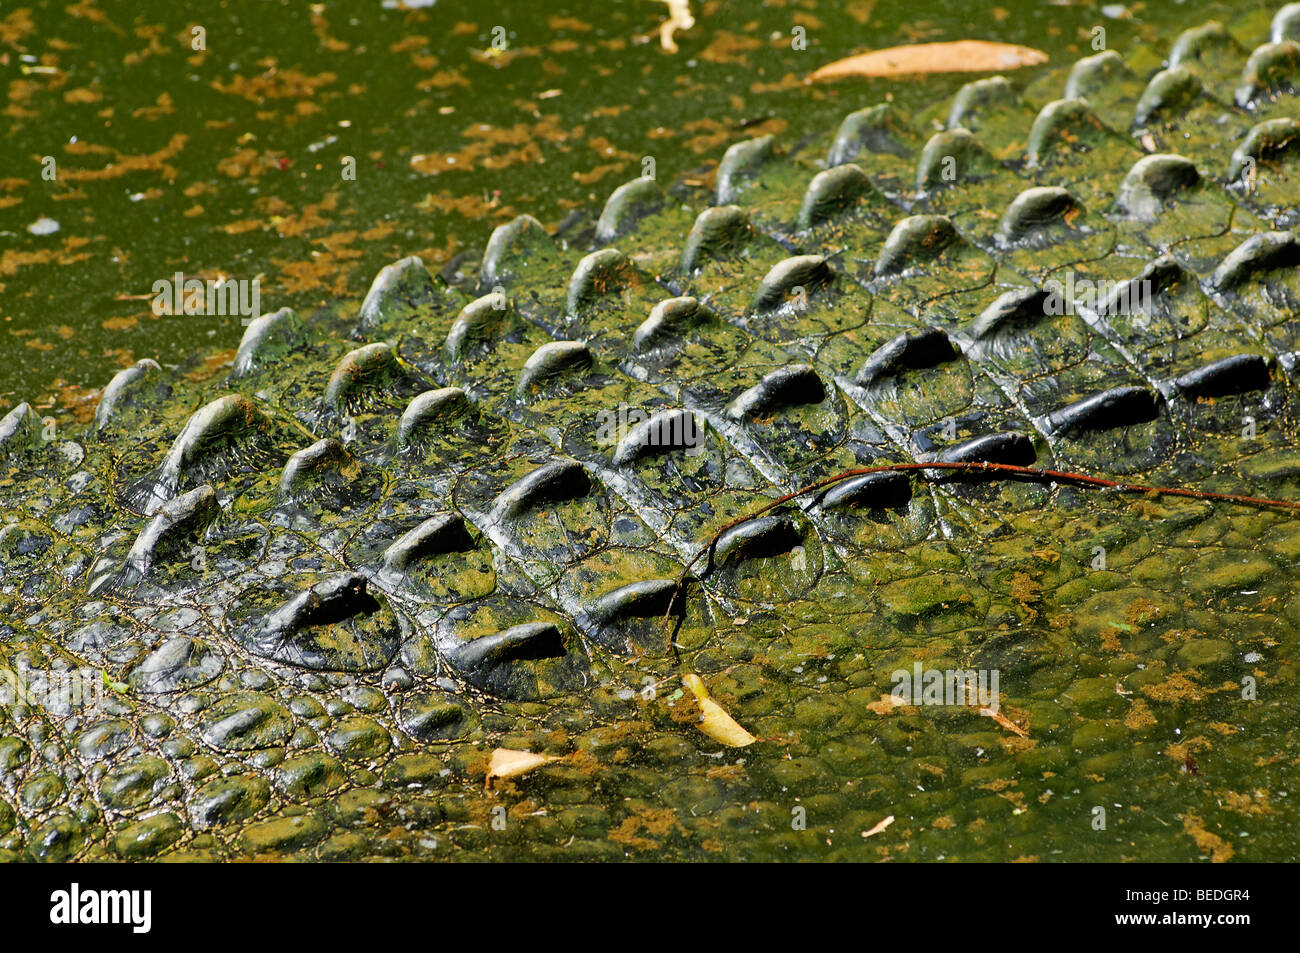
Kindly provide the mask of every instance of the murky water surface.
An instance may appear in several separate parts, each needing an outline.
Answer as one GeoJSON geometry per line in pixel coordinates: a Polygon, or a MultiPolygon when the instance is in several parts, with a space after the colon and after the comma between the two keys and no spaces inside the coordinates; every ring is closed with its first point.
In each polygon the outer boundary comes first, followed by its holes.
{"type": "Polygon", "coordinates": [[[663,181],[709,169],[736,138],[772,130],[791,138],[833,127],[847,111],[889,96],[910,107],[937,101],[960,85],[960,77],[808,88],[801,81],[818,66],[863,49],[917,41],[980,37],[1040,47],[1062,64],[1088,52],[1092,27],[1104,24],[1111,48],[1122,50],[1183,21],[1181,5],[1152,4],[1131,19],[1107,17],[1090,4],[994,3],[928,4],[867,0],[839,3],[697,2],[697,25],[670,56],[656,40],[666,6],[652,0],[614,0],[596,5],[446,0],[413,12],[385,9],[380,2],[311,4],[233,0],[202,13],[168,3],[19,4],[4,14],[0,38],[8,89],[4,123],[0,125],[0,335],[7,358],[0,367],[0,403],[26,400],[59,413],[139,357],[175,364],[201,350],[232,349],[243,330],[238,320],[152,313],[153,283],[174,277],[260,279],[262,310],[360,297],[379,266],[410,253],[436,264],[483,243],[492,227],[525,210],[553,228],[575,209],[598,208],[613,187],[640,172],[648,155],[663,181]],[[503,54],[492,48],[498,26],[507,38],[503,54]],[[806,49],[793,50],[795,27],[803,28],[806,49]],[[343,180],[346,156],[355,161],[355,180],[343,180]],[[32,234],[44,219],[58,230],[32,234]]]}

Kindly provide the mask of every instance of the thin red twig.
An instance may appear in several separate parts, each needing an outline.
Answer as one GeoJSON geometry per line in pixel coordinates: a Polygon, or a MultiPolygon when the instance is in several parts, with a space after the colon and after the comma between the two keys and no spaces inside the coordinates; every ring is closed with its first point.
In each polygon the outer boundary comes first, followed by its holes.
{"type": "Polygon", "coordinates": [[[796,498],[853,477],[885,472],[910,472],[930,470],[945,470],[969,473],[999,473],[1036,480],[1106,488],[1125,493],[1150,493],[1187,498],[1236,503],[1252,506],[1300,510],[1300,502],[1182,488],[1134,484],[1073,472],[1034,468],[1011,464],[976,461],[972,462],[918,462],[889,464],[850,469],[811,483],[771,501],[759,508],[722,526],[710,538],[683,568],[664,615],[665,635],[675,649],[670,633],[671,615],[691,569],[700,558],[711,551],[726,532],[796,498]]]}

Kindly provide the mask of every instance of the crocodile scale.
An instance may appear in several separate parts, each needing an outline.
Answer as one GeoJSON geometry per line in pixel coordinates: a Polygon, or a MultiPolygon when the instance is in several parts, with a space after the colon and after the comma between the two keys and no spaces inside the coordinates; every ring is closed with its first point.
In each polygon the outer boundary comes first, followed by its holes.
{"type": "MultiPolygon", "coordinates": [[[[717,528],[772,498],[844,469],[889,462],[987,460],[1290,498],[1299,496],[1300,222],[1300,5],[1290,5],[1261,37],[1206,24],[1177,38],[1161,71],[1139,76],[1114,52],[1099,53],[1023,88],[1001,76],[977,80],[920,118],[882,104],[850,113],[835,134],[786,143],[769,136],[736,143],[722,156],[708,208],[688,186],[637,178],[614,191],[594,224],[551,233],[527,215],[494,230],[479,261],[457,260],[436,275],[414,256],[382,269],[357,314],[273,312],[251,321],[226,380],[205,386],[143,359],[108,382],[92,424],[54,437],[27,403],[0,419],[0,665],[25,677],[90,668],[110,686],[92,717],[73,705],[8,706],[0,717],[0,855],[46,859],[313,852],[325,857],[384,854],[366,824],[437,833],[403,843],[402,856],[456,846],[489,852],[481,759],[495,745],[588,756],[553,768],[550,801],[592,809],[593,817],[538,819],[533,844],[579,844],[608,857],[623,792],[659,804],[713,803],[724,845],[750,822],[729,811],[728,777],[680,767],[703,738],[673,722],[649,686],[680,671],[660,624],[683,565],[717,528]],[[645,770],[622,775],[617,796],[591,791],[620,750],[645,770]],[[615,736],[629,720],[646,725],[642,747],[615,736]]],[[[1050,485],[878,473],[847,482],[729,531],[676,608],[673,633],[682,663],[705,674],[740,719],[765,740],[788,735],[797,761],[824,756],[842,776],[890,778],[890,761],[834,763],[839,736],[825,724],[788,733],[786,718],[820,689],[763,673],[807,644],[824,663],[878,653],[885,668],[828,669],[832,690],[855,700],[849,734],[871,732],[880,758],[942,748],[943,723],[859,725],[862,702],[889,690],[882,672],[916,656],[997,665],[1042,738],[1078,739],[1088,708],[1052,714],[1032,701],[1099,663],[1069,642],[1108,634],[1089,620],[1127,604],[1129,620],[1213,630],[1207,608],[1228,586],[1295,570],[1300,542],[1284,516],[1186,502],[1128,501],[1050,485]],[[1129,574],[1090,585],[1095,543],[1129,574]],[[1153,553],[1187,570],[1174,582],[1140,570],[1153,553]],[[1111,599],[1137,585],[1178,598],[1111,599]],[[1051,568],[1026,590],[1028,552],[1051,568]]],[[[1288,607],[1251,609],[1258,635],[1297,630],[1288,607]]],[[[749,761],[769,792],[791,771],[776,748],[749,761]]],[[[1006,745],[1007,765],[1035,754],[1006,745]]]]}

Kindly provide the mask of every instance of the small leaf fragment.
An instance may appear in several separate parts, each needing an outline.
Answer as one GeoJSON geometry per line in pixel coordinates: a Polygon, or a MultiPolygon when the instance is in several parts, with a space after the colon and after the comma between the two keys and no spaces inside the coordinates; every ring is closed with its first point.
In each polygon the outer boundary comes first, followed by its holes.
{"type": "Polygon", "coordinates": [[[871,837],[884,831],[893,823],[895,819],[893,815],[889,815],[868,830],[861,832],[861,837],[866,838],[871,837]]]}
{"type": "Polygon", "coordinates": [[[702,680],[698,675],[693,673],[683,676],[682,682],[694,695],[703,715],[698,726],[701,731],[718,742],[734,747],[743,747],[753,743],[758,739],[740,725],[719,705],[710,696],[702,680]]]}
{"type": "Polygon", "coordinates": [[[492,753],[486,777],[486,786],[489,790],[494,779],[506,779],[524,775],[546,764],[563,759],[559,756],[541,754],[497,747],[492,753]]]}

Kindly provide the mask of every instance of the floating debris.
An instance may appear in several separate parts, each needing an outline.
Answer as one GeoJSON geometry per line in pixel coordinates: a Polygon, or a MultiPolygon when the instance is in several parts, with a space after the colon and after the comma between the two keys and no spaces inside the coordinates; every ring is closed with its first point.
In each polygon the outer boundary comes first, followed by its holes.
{"type": "Polygon", "coordinates": [[[816,70],[808,79],[814,82],[826,81],[854,77],[885,77],[933,73],[1001,71],[1047,62],[1045,52],[1014,44],[969,40],[899,46],[872,51],[835,61],[816,70]]]}
{"type": "Polygon", "coordinates": [[[561,756],[548,755],[497,747],[492,753],[486,777],[486,788],[490,789],[494,780],[518,777],[531,772],[551,762],[563,760],[561,756]]]}
{"type": "Polygon", "coordinates": [[[692,692],[702,711],[702,716],[698,726],[702,732],[717,741],[733,747],[743,747],[753,743],[758,739],[740,725],[717,703],[711,698],[707,689],[699,675],[691,673],[683,677],[683,684],[692,692]]]}
{"type": "Polygon", "coordinates": [[[678,30],[687,30],[694,26],[695,22],[689,7],[689,0],[662,0],[669,6],[669,19],[660,25],[659,32],[662,48],[669,53],[674,53],[679,50],[672,35],[678,30]]]}
{"type": "Polygon", "coordinates": [[[868,830],[861,832],[861,837],[868,838],[877,834],[881,833],[885,830],[894,822],[895,818],[893,815],[889,815],[868,830]]]}
{"type": "Polygon", "coordinates": [[[26,228],[32,235],[43,236],[52,234],[60,230],[60,225],[58,221],[48,217],[42,216],[26,228]]]}

